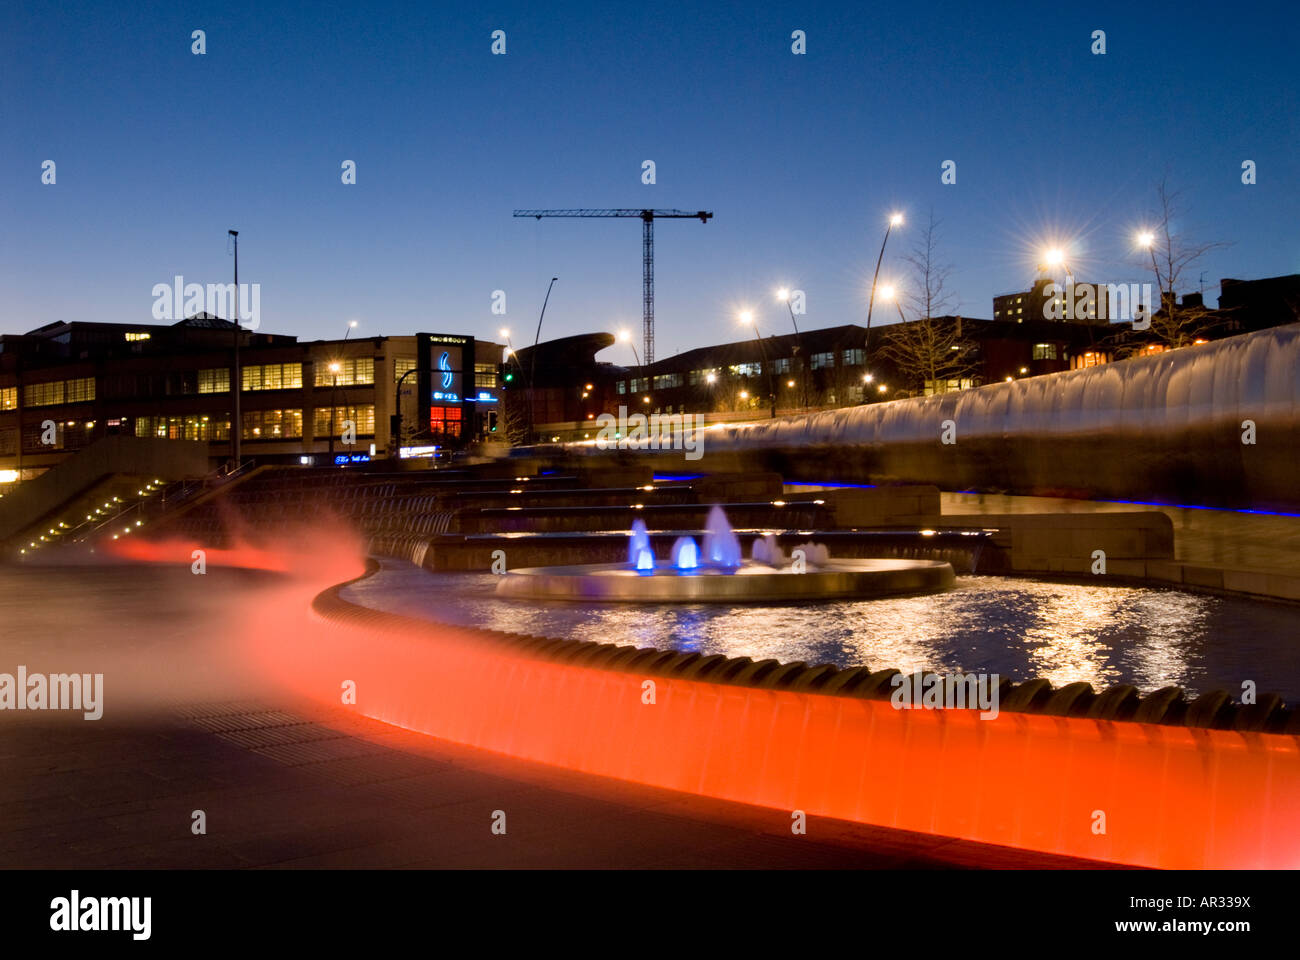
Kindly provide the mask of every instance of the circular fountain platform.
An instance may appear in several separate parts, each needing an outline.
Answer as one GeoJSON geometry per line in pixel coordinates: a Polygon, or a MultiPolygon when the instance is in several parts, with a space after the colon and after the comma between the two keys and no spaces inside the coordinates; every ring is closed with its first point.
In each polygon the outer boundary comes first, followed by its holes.
{"type": "Polygon", "coordinates": [[[954,583],[954,568],[946,561],[898,559],[837,559],[802,572],[749,562],[735,569],[704,567],[687,571],[660,568],[653,571],[636,571],[623,564],[555,566],[520,568],[505,574],[497,585],[497,594],[517,598],[615,602],[760,603],[817,600],[858,599],[901,594],[935,592],[949,588],[954,583]]]}

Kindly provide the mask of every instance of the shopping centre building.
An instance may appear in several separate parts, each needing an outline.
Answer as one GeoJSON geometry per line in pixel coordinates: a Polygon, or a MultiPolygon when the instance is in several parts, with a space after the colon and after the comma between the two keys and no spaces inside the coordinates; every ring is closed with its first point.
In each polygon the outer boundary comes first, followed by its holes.
{"type": "Polygon", "coordinates": [[[295,337],[240,329],[237,352],[233,325],[202,313],[171,325],[73,322],[51,324],[25,334],[0,336],[0,480],[28,479],[102,437],[116,435],[207,441],[213,466],[232,458],[231,425],[236,407],[231,390],[231,368],[238,364],[239,457],[265,463],[323,463],[394,456],[404,447],[426,453],[434,447],[456,448],[490,433],[495,426],[502,347],[467,335],[428,333],[301,342],[295,337]]]}

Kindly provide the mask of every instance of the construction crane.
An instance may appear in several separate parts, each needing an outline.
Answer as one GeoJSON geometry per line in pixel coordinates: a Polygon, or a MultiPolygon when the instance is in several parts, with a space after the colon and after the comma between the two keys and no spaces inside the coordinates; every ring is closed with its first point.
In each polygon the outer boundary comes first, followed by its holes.
{"type": "Polygon", "coordinates": [[[643,223],[643,324],[644,346],[643,354],[645,366],[651,364],[654,358],[654,220],[659,219],[699,219],[703,224],[713,217],[712,211],[698,211],[694,212],[668,209],[638,209],[617,208],[613,209],[573,209],[517,210],[513,211],[513,217],[533,217],[539,220],[544,217],[590,218],[605,217],[639,218],[643,223]]]}

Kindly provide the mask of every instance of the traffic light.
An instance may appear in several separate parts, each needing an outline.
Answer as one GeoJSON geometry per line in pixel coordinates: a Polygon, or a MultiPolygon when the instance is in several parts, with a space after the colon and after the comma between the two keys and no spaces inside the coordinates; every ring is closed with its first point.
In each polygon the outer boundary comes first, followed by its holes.
{"type": "Polygon", "coordinates": [[[497,430],[498,422],[498,415],[496,411],[490,411],[488,415],[489,432],[494,432],[497,430]]]}

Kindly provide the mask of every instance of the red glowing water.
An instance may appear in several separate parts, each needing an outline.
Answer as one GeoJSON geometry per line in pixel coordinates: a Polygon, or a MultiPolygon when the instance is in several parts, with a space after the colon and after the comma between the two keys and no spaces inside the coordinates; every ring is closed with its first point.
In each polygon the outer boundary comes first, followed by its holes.
{"type": "Polygon", "coordinates": [[[311,601],[321,589],[363,573],[363,549],[355,537],[314,532],[273,543],[239,542],[227,549],[208,549],[189,541],[116,541],[113,553],[137,561],[192,564],[195,550],[205,550],[206,563],[268,570],[282,575],[274,589],[259,589],[231,609],[242,621],[236,659],[280,688],[435,737],[583,772],[767,807],[1078,857],[1165,868],[1294,868],[1300,865],[1300,737],[1005,713],[985,721],[974,711],[898,711],[886,702],[768,690],[593,669],[536,659],[476,632],[377,615],[333,622],[312,613],[311,601]]]}

